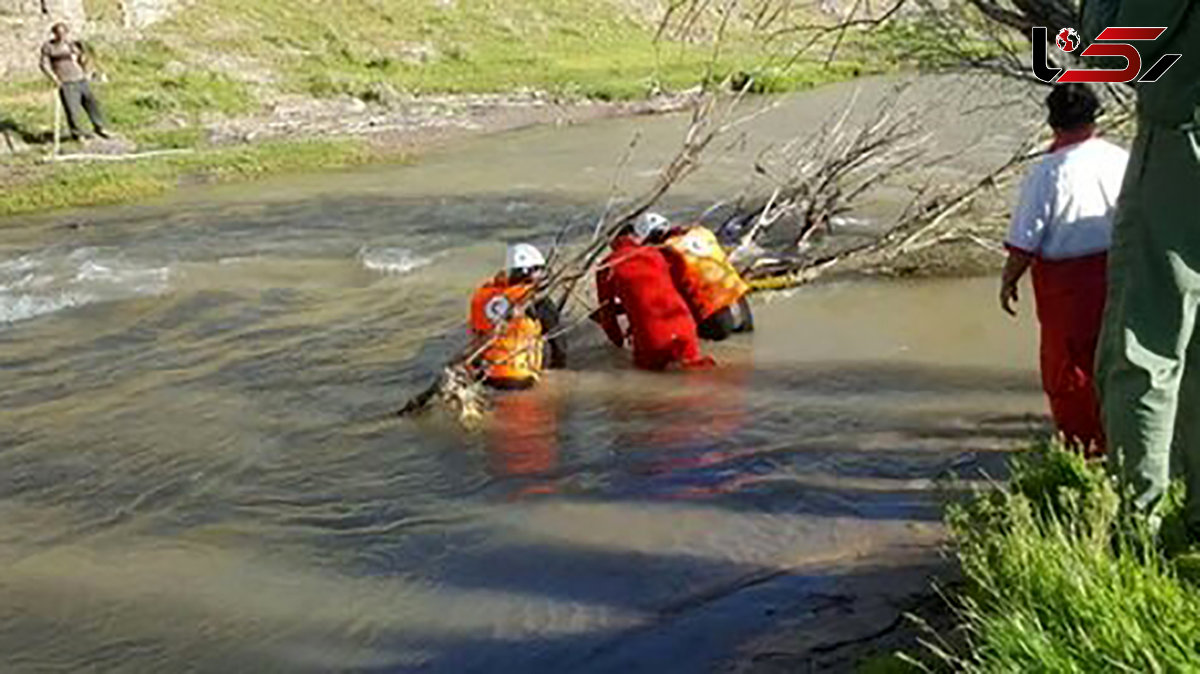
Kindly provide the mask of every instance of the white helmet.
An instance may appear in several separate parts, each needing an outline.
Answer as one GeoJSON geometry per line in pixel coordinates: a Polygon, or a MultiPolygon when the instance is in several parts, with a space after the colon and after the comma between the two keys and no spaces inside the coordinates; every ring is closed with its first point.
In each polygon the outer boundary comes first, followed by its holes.
{"type": "Polygon", "coordinates": [[[527,243],[518,243],[508,246],[506,258],[506,266],[509,271],[525,271],[546,265],[545,256],[534,246],[527,243]]]}
{"type": "Polygon", "coordinates": [[[652,212],[647,212],[638,217],[634,223],[633,228],[634,238],[642,243],[655,234],[663,233],[669,230],[671,226],[670,220],[658,213],[652,212]]]}

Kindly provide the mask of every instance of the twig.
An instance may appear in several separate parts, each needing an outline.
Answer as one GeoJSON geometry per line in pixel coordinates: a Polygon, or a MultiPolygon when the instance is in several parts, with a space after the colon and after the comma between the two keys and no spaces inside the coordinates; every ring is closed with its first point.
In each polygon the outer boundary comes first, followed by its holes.
{"type": "Polygon", "coordinates": [[[59,89],[60,88],[56,86],[53,93],[54,107],[54,122],[53,145],[52,157],[56,159],[59,157],[61,148],[61,131],[62,101],[59,89]]]}

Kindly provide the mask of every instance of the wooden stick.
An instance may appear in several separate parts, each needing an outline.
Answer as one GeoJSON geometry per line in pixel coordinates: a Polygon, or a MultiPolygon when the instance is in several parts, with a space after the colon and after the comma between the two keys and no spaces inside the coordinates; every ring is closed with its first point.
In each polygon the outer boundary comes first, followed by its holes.
{"type": "Polygon", "coordinates": [[[60,85],[56,85],[53,91],[54,105],[53,153],[55,160],[59,156],[61,147],[61,133],[62,101],[60,93],[60,85]]]}
{"type": "Polygon", "coordinates": [[[72,154],[55,157],[55,161],[102,161],[109,162],[128,161],[156,157],[181,155],[194,153],[194,149],[171,149],[169,150],[162,150],[148,151],[139,153],[117,154],[110,155],[106,154],[72,154]]]}

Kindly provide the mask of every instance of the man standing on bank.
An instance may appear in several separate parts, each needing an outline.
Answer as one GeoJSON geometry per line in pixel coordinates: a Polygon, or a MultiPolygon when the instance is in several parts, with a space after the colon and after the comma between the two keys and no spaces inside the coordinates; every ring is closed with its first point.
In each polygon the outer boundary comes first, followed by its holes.
{"type": "Polygon", "coordinates": [[[61,100],[64,107],[72,138],[78,140],[91,136],[81,129],[83,115],[85,111],[97,135],[106,139],[110,137],[106,131],[104,121],[98,101],[90,89],[87,72],[89,57],[80,41],[71,39],[68,26],[61,22],[55,24],[51,30],[53,37],[41,47],[40,69],[57,84],[61,100]]]}
{"type": "Polygon", "coordinates": [[[1109,290],[1099,351],[1098,378],[1111,463],[1135,509],[1152,515],[1166,493],[1174,468],[1182,474],[1186,488],[1185,518],[1195,540],[1200,541],[1200,335],[1197,324],[1200,313],[1200,0],[1089,0],[1084,5],[1084,32],[1088,38],[1111,26],[1160,26],[1168,29],[1157,41],[1137,43],[1144,64],[1153,64],[1166,54],[1183,54],[1178,63],[1156,81],[1137,84],[1137,132],[1115,219],[1109,271],[1109,290]]]}

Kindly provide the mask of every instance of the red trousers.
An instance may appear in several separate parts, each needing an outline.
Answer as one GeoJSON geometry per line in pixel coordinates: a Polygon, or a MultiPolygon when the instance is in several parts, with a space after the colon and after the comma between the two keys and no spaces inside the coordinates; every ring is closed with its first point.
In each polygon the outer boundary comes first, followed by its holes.
{"type": "Polygon", "coordinates": [[[713,359],[702,353],[694,335],[671,335],[667,342],[648,346],[641,345],[635,338],[634,345],[634,365],[640,369],[652,371],[662,371],[674,364],[678,364],[684,369],[706,369],[715,366],[713,359]]]}
{"type": "Polygon", "coordinates": [[[1107,255],[1099,254],[1073,259],[1035,262],[1032,276],[1041,331],[1040,363],[1043,387],[1048,397],[1054,422],[1069,443],[1078,446],[1091,455],[1103,454],[1105,443],[1095,380],[1095,355],[1104,312],[1107,281],[1107,255]]]}

